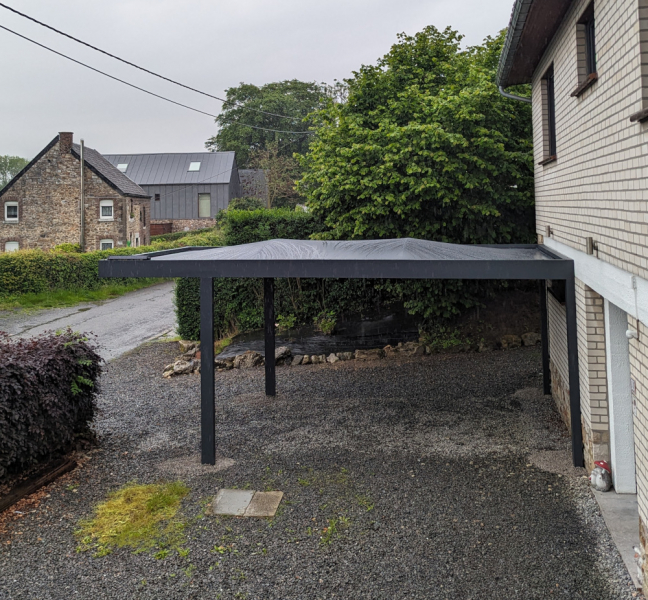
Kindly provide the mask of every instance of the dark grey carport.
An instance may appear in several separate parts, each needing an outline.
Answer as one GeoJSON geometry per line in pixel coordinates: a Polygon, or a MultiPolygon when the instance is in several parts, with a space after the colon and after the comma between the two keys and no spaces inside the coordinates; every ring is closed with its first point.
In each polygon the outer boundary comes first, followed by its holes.
{"type": "Polygon", "coordinates": [[[236,246],[213,248],[203,247],[185,248],[127,256],[113,256],[99,262],[100,277],[200,277],[201,357],[201,442],[203,463],[215,464],[214,336],[213,305],[213,279],[219,277],[264,278],[264,306],[266,346],[266,394],[275,395],[274,332],[274,278],[300,277],[317,278],[424,279],[535,279],[541,281],[544,392],[549,393],[549,370],[545,280],[565,280],[572,449],[574,466],[584,466],[581,423],[574,271],[573,261],[540,245],[458,245],[407,238],[389,240],[347,241],[274,240],[236,246]]]}

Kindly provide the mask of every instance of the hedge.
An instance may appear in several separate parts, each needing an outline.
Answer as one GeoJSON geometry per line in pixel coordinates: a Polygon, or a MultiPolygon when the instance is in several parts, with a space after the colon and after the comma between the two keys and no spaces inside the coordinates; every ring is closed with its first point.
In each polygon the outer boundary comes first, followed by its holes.
{"type": "Polygon", "coordinates": [[[101,359],[97,354],[93,343],[81,334],[68,330],[61,333],[47,333],[31,339],[15,339],[0,333],[0,454],[0,482],[10,473],[18,472],[67,449],[77,436],[90,436],[90,425],[94,416],[98,381],[101,371],[101,359]]]}
{"type": "MultiPolygon", "coordinates": [[[[396,300],[390,293],[386,293],[372,280],[312,279],[277,279],[275,289],[275,309],[277,315],[295,315],[297,323],[311,323],[322,311],[334,311],[337,316],[372,313],[396,300]]],[[[271,239],[309,239],[312,234],[322,231],[322,224],[308,212],[283,209],[262,209],[251,211],[227,211],[223,217],[223,240],[226,245],[244,244],[271,239]]],[[[243,278],[214,279],[215,334],[219,337],[224,337],[236,331],[241,332],[257,329],[263,327],[263,287],[261,279],[243,278]]],[[[176,285],[176,308],[178,324],[178,334],[185,339],[199,340],[199,280],[194,278],[179,279],[176,285]]]]}

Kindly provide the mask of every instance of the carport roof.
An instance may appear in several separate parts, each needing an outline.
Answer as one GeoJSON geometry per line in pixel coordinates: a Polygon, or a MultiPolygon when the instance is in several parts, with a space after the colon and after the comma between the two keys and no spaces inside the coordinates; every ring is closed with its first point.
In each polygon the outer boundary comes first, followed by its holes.
{"type": "Polygon", "coordinates": [[[112,256],[100,264],[100,274],[104,276],[123,277],[178,276],[199,277],[302,277],[456,279],[524,279],[563,278],[573,272],[572,261],[540,245],[462,245],[407,238],[396,239],[349,241],[273,240],[228,247],[193,247],[129,256],[112,256]]]}

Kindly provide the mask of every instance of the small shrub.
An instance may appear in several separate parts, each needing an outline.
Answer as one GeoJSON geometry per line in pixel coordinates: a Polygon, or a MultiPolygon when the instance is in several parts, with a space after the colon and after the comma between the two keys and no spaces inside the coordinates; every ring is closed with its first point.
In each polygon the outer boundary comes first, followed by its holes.
{"type": "Polygon", "coordinates": [[[296,322],[297,320],[294,314],[288,315],[279,315],[277,318],[277,327],[279,331],[288,331],[292,329],[296,326],[296,322]]]}
{"type": "Polygon", "coordinates": [[[265,208],[265,204],[261,199],[254,197],[243,197],[241,198],[236,198],[230,201],[227,210],[246,210],[246,211],[262,209],[265,208]]]}
{"type": "Polygon", "coordinates": [[[69,330],[59,333],[47,333],[31,339],[13,339],[0,332],[0,440],[0,481],[8,474],[25,469],[65,449],[79,436],[91,436],[90,425],[94,415],[98,381],[102,360],[95,351],[94,345],[84,336],[69,330]]]}
{"type": "Polygon", "coordinates": [[[319,314],[315,320],[315,324],[320,331],[326,335],[332,335],[335,329],[337,322],[337,317],[335,312],[331,311],[324,311],[319,314]]]}
{"type": "Polygon", "coordinates": [[[56,245],[52,250],[56,252],[79,253],[81,252],[81,248],[80,244],[66,243],[56,245]]]}

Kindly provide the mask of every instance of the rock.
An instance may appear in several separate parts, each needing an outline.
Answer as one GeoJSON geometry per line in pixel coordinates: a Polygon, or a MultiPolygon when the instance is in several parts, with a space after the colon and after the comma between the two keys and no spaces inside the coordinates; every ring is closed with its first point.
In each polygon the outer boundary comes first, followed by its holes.
{"type": "Polygon", "coordinates": [[[321,354],[320,356],[319,354],[320,363],[325,363],[327,359],[325,354],[321,354]]]}
{"type": "Polygon", "coordinates": [[[532,332],[528,332],[521,336],[522,344],[525,346],[534,346],[541,343],[541,335],[537,333],[532,332]]]}
{"type": "Polygon", "coordinates": [[[503,349],[508,349],[517,348],[521,346],[522,341],[520,337],[516,335],[506,335],[501,338],[500,342],[503,349]]]}
{"type": "Polygon", "coordinates": [[[302,363],[302,362],[305,357],[302,355],[297,355],[293,357],[293,360],[291,364],[296,366],[304,363],[302,363]]]}
{"type": "Polygon", "coordinates": [[[337,353],[337,355],[338,359],[344,361],[349,360],[353,360],[354,358],[354,353],[352,352],[341,352],[337,353]]]}
{"type": "Polygon", "coordinates": [[[490,351],[490,348],[482,341],[480,341],[477,347],[477,352],[485,352],[490,351]]]}
{"type": "Polygon", "coordinates": [[[186,360],[190,360],[195,357],[198,351],[196,347],[194,347],[181,355],[181,359],[186,360]]]}
{"type": "Polygon", "coordinates": [[[263,364],[263,356],[256,352],[248,350],[244,354],[238,355],[234,358],[233,365],[234,368],[250,368],[258,366],[263,364]]]}
{"type": "Polygon", "coordinates": [[[174,366],[174,363],[172,363],[164,367],[164,372],[171,370],[173,370],[174,366]]]}
{"type": "Polygon", "coordinates": [[[194,361],[194,364],[193,373],[200,373],[201,369],[201,365],[199,361],[194,361]]]}
{"type": "Polygon", "coordinates": [[[196,342],[186,340],[182,340],[178,342],[181,352],[185,353],[195,348],[196,348],[196,342]]]}
{"type": "Polygon", "coordinates": [[[355,352],[355,359],[360,361],[375,360],[383,358],[386,354],[382,348],[375,348],[377,349],[357,350],[355,352]]]}
{"type": "Polygon", "coordinates": [[[166,378],[170,378],[174,376],[174,371],[172,367],[170,370],[165,370],[163,373],[163,377],[166,378]]]}
{"type": "Polygon", "coordinates": [[[313,364],[318,364],[320,363],[320,359],[319,355],[312,355],[310,358],[310,363],[313,364]]]}
{"type": "Polygon", "coordinates": [[[192,372],[194,366],[193,361],[178,360],[174,363],[173,368],[174,374],[178,375],[179,374],[184,374],[192,372]]]}
{"type": "Polygon", "coordinates": [[[214,362],[215,366],[217,369],[228,370],[234,368],[234,359],[232,358],[220,359],[216,358],[214,362]]]}
{"type": "Polygon", "coordinates": [[[327,362],[333,364],[339,361],[340,360],[336,354],[335,353],[331,353],[327,358],[327,362]]]}
{"type": "Polygon", "coordinates": [[[430,346],[426,346],[425,349],[425,353],[429,355],[433,353],[432,347],[430,346]]]}
{"type": "Polygon", "coordinates": [[[291,356],[291,351],[287,346],[282,346],[275,349],[275,361],[278,365],[287,358],[291,356]]]}
{"type": "Polygon", "coordinates": [[[304,365],[311,364],[311,360],[310,356],[306,355],[304,355],[301,364],[304,365]]]}

